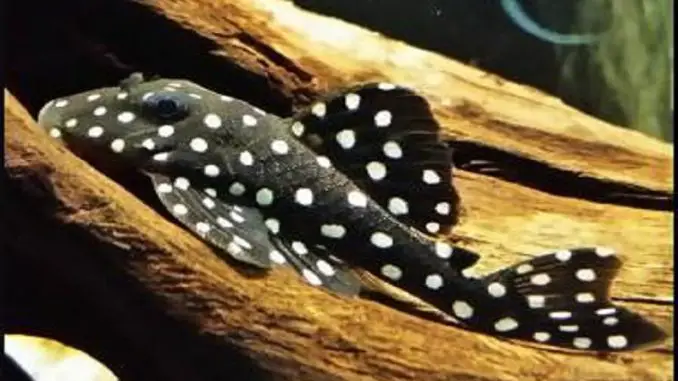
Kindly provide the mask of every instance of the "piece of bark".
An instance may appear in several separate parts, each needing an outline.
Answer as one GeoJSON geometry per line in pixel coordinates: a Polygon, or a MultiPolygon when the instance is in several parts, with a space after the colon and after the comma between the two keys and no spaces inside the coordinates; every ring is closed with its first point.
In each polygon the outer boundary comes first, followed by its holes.
{"type": "MultiPolygon", "coordinates": [[[[289,271],[277,270],[263,278],[247,278],[224,263],[195,238],[157,214],[53,142],[35,127],[20,105],[6,94],[6,168],[10,176],[8,240],[3,251],[9,265],[11,328],[54,337],[97,356],[124,380],[214,379],[263,371],[262,380],[406,380],[410,379],[547,380],[668,380],[672,367],[671,343],[653,351],[599,357],[571,355],[526,347],[417,318],[365,300],[348,300],[308,287],[289,271]]],[[[456,170],[456,182],[466,214],[453,233],[459,244],[483,254],[480,270],[504,266],[546,249],[589,244],[613,245],[627,260],[612,293],[672,332],[671,157],[671,146],[633,132],[622,130],[581,114],[550,97],[337,21],[302,12],[283,1],[231,1],[227,4],[201,0],[155,1],[153,9],[214,43],[213,55],[224,63],[234,63],[253,75],[253,84],[264,78],[271,84],[271,97],[290,99],[297,105],[307,104],[313,95],[357,81],[381,79],[413,85],[426,94],[466,170],[456,170]],[[485,160],[501,170],[491,176],[475,171],[474,163],[485,160]],[[562,184],[564,189],[547,188],[548,183],[562,184]]]]}

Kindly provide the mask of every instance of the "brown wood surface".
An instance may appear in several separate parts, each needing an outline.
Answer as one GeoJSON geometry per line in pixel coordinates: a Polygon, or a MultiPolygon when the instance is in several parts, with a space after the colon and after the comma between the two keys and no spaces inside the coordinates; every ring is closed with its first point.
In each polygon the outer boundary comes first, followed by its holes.
{"type": "MultiPolygon", "coordinates": [[[[524,346],[429,321],[368,300],[341,298],[307,286],[289,270],[277,270],[266,276],[247,276],[220,261],[209,248],[87,165],[40,131],[24,108],[5,91],[5,167],[10,176],[4,205],[7,239],[2,251],[9,268],[9,329],[35,333],[63,340],[98,357],[124,380],[228,379],[233,376],[256,375],[243,379],[312,380],[672,380],[673,347],[670,341],[650,351],[606,356],[578,355],[524,346]]],[[[155,0],[140,12],[156,12],[214,45],[202,54],[251,74],[240,83],[267,84],[271,98],[285,99],[297,108],[309,103],[314,96],[361,81],[382,79],[419,88],[430,101],[459,160],[455,183],[462,199],[464,216],[453,232],[456,243],[483,254],[478,271],[492,270],[553,248],[597,244],[615,247],[626,261],[612,295],[672,332],[673,269],[672,244],[672,146],[581,114],[549,96],[336,20],[303,12],[280,0],[155,0]]]]}

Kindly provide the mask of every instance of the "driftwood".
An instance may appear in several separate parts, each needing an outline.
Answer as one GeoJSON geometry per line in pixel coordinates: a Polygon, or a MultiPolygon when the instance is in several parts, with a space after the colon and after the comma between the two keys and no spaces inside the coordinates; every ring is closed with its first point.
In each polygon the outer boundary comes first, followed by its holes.
{"type": "MultiPolygon", "coordinates": [[[[6,238],[2,252],[8,285],[6,324],[9,331],[49,336],[93,354],[123,380],[201,380],[224,379],[289,380],[672,380],[673,347],[670,341],[650,351],[605,356],[579,355],[528,347],[426,320],[368,300],[340,298],[305,285],[291,270],[277,270],[265,277],[247,276],[217,259],[212,250],[61,147],[39,129],[24,108],[7,90],[5,94],[5,166],[9,179],[4,205],[6,238]]],[[[612,291],[620,303],[636,309],[672,333],[672,146],[588,117],[546,95],[347,24],[297,10],[288,1],[155,0],[142,5],[125,2],[59,2],[59,8],[42,9],[42,37],[47,38],[56,18],[60,27],[75,28],[59,49],[78,49],[114,68],[105,74],[83,71],[77,85],[101,86],[126,61],[137,70],[161,68],[168,73],[183,72],[205,86],[242,98],[273,112],[284,113],[308,103],[315,95],[360,81],[383,79],[419,88],[430,101],[457,158],[456,181],[465,214],[453,231],[455,243],[483,254],[479,271],[494,269],[549,249],[587,244],[614,246],[627,261],[612,291]],[[103,27],[113,23],[136,37],[126,47],[103,27]],[[85,14],[98,21],[85,23],[77,17],[85,14]]],[[[22,55],[15,49],[11,61],[9,88],[30,111],[67,88],[33,83],[40,65],[55,65],[45,47],[45,57],[22,55]]]]}

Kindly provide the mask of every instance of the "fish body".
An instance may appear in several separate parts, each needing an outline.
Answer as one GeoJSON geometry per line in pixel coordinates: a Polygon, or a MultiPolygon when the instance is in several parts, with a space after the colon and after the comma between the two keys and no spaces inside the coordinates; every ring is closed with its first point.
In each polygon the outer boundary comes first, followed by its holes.
{"type": "Polygon", "coordinates": [[[53,137],[62,138],[68,146],[124,162],[148,175],[160,200],[172,215],[191,231],[238,260],[264,268],[288,263],[309,283],[347,296],[359,293],[362,284],[350,269],[358,267],[424,300],[473,329],[493,335],[582,350],[615,351],[637,349],[659,341],[665,336],[657,327],[627,309],[610,304],[608,290],[621,262],[610,249],[582,248],[553,252],[506,268],[479,279],[462,275],[480,256],[439,238],[456,222],[458,197],[451,183],[451,160],[449,149],[438,139],[439,128],[426,101],[412,90],[386,83],[365,84],[325,98],[291,119],[280,118],[234,98],[217,93],[186,80],[160,79],[148,81],[134,74],[118,86],[90,91],[50,101],[40,112],[39,121],[53,137]]]}

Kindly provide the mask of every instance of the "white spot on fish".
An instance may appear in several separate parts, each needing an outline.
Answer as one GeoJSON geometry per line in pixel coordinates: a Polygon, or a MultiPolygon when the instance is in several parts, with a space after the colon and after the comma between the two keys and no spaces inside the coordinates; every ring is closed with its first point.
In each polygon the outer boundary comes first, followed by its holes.
{"type": "Polygon", "coordinates": [[[231,242],[227,245],[226,250],[227,252],[232,255],[236,256],[240,255],[243,251],[243,249],[239,246],[233,242],[231,242]]]}
{"type": "Polygon", "coordinates": [[[274,218],[269,218],[264,222],[268,229],[268,230],[274,234],[278,234],[280,230],[280,221],[274,218]]]}
{"type": "Polygon", "coordinates": [[[316,159],[318,165],[324,168],[330,168],[331,166],[331,161],[325,156],[317,156],[316,159]]]}
{"type": "Polygon", "coordinates": [[[428,169],[427,169],[423,171],[422,175],[422,179],[425,183],[430,184],[436,184],[440,183],[441,179],[439,175],[435,171],[428,169]]]}
{"type": "Polygon", "coordinates": [[[607,325],[608,326],[612,326],[616,325],[619,321],[618,318],[610,316],[603,319],[603,324],[607,325]]]}
{"type": "Polygon", "coordinates": [[[386,175],[386,166],[382,163],[374,161],[367,164],[366,169],[369,176],[372,180],[378,181],[383,179],[386,175]]]}
{"type": "Polygon", "coordinates": [[[172,185],[168,183],[159,183],[156,189],[158,193],[171,193],[173,189],[172,185]]]}
{"type": "Polygon", "coordinates": [[[132,112],[126,111],[119,114],[118,113],[117,119],[119,122],[124,124],[132,122],[136,117],[132,112]]]}
{"type": "Polygon", "coordinates": [[[270,146],[273,152],[280,155],[287,154],[289,151],[289,146],[286,141],[280,140],[274,140],[271,144],[270,146]]]}
{"type": "Polygon", "coordinates": [[[298,254],[303,255],[308,254],[308,250],[306,246],[302,242],[298,241],[294,241],[291,245],[292,249],[298,254]]]}
{"type": "Polygon", "coordinates": [[[342,238],[346,234],[346,230],[344,226],[336,224],[331,224],[327,225],[322,225],[320,230],[322,235],[330,238],[334,238],[338,239],[342,238]]]}
{"type": "Polygon", "coordinates": [[[384,249],[385,248],[390,248],[393,244],[393,238],[388,235],[382,232],[376,232],[371,235],[370,242],[376,247],[384,249]]]}
{"type": "Polygon", "coordinates": [[[581,269],[576,271],[575,275],[580,281],[585,282],[591,282],[595,280],[596,276],[595,272],[591,269],[581,269]]]}
{"type": "Polygon", "coordinates": [[[230,217],[236,222],[241,223],[245,222],[245,218],[236,212],[235,211],[231,211],[229,214],[230,217]]]}
{"type": "Polygon", "coordinates": [[[551,281],[551,279],[549,275],[545,273],[541,273],[539,274],[533,275],[531,278],[531,283],[535,285],[542,286],[549,284],[551,281]]]}
{"type": "Polygon", "coordinates": [[[450,204],[447,202],[439,202],[435,207],[435,211],[439,214],[444,215],[448,215],[450,212],[450,204]]]}
{"type": "Polygon", "coordinates": [[[615,255],[615,250],[611,248],[605,247],[595,247],[595,252],[598,256],[602,258],[611,256],[615,255]]]}
{"type": "Polygon", "coordinates": [[[496,282],[492,282],[488,287],[488,293],[492,296],[496,298],[498,298],[502,297],[507,294],[506,293],[506,288],[503,284],[496,282]]]}
{"type": "Polygon", "coordinates": [[[380,82],[377,87],[381,90],[385,91],[389,91],[395,89],[396,87],[394,84],[385,82],[380,82]]]}
{"type": "Polygon", "coordinates": [[[359,108],[360,102],[361,99],[359,95],[354,93],[350,93],[345,96],[345,105],[347,109],[352,110],[356,110],[359,108]]]}
{"type": "Polygon", "coordinates": [[[93,126],[89,128],[87,133],[89,137],[93,138],[97,138],[103,135],[104,131],[104,129],[100,126],[93,126]]]}
{"type": "Polygon", "coordinates": [[[317,261],[316,265],[320,271],[322,273],[327,276],[332,276],[336,273],[334,268],[327,262],[321,259],[317,261]]]}
{"type": "Polygon", "coordinates": [[[169,157],[169,153],[165,152],[161,153],[159,153],[154,155],[153,158],[153,160],[158,161],[167,161],[169,157]]]}
{"type": "Polygon", "coordinates": [[[76,126],[78,123],[77,119],[73,118],[71,118],[65,122],[64,126],[68,128],[72,128],[76,126]]]}
{"type": "Polygon", "coordinates": [[[610,348],[619,349],[626,347],[628,345],[628,341],[626,337],[622,335],[612,335],[614,336],[609,336],[607,339],[607,343],[610,348]]]}
{"type": "Polygon", "coordinates": [[[501,332],[505,332],[510,331],[515,329],[519,326],[518,322],[514,319],[510,317],[506,317],[499,320],[495,322],[494,327],[496,331],[501,332]]]}
{"type": "Polygon", "coordinates": [[[61,132],[60,130],[56,128],[52,128],[49,133],[51,137],[56,138],[62,137],[61,136],[61,132]]]}
{"type": "Polygon", "coordinates": [[[533,266],[529,264],[522,264],[516,268],[516,273],[521,275],[533,271],[533,266]]]}
{"type": "Polygon", "coordinates": [[[213,164],[209,164],[204,167],[204,174],[209,177],[216,177],[220,174],[220,170],[219,167],[213,164]]]}
{"type": "Polygon", "coordinates": [[[402,150],[400,146],[397,142],[393,141],[389,141],[385,143],[383,147],[383,151],[386,156],[390,158],[397,159],[402,157],[402,150]]]}
{"type": "Polygon", "coordinates": [[[402,270],[398,267],[394,265],[390,264],[387,264],[381,267],[381,274],[388,278],[395,281],[399,280],[402,276],[402,270]]]}
{"type": "Polygon", "coordinates": [[[276,250],[272,250],[269,254],[269,259],[273,262],[278,264],[282,264],[286,263],[286,259],[280,252],[276,250]]]}
{"type": "Polygon", "coordinates": [[[572,317],[572,313],[568,311],[554,311],[549,313],[549,317],[555,320],[563,320],[568,319],[572,317]]]}
{"type": "Polygon", "coordinates": [[[155,147],[155,143],[152,138],[148,138],[144,140],[141,145],[148,150],[153,150],[155,147]]]}
{"type": "Polygon", "coordinates": [[[54,107],[58,108],[62,108],[68,105],[69,103],[69,101],[67,100],[59,100],[55,102],[54,107]]]}
{"type": "Polygon", "coordinates": [[[201,221],[196,224],[196,228],[197,232],[201,234],[205,234],[209,232],[211,230],[211,226],[208,223],[204,222],[201,221]]]}
{"type": "Polygon", "coordinates": [[[437,274],[430,274],[432,275],[428,275],[425,281],[425,284],[429,289],[436,290],[442,287],[443,285],[443,279],[441,275],[437,274]]]}
{"type": "Polygon", "coordinates": [[[169,137],[173,135],[175,131],[174,127],[171,125],[163,125],[158,128],[157,132],[159,136],[165,138],[169,137]]]}
{"type": "Polygon", "coordinates": [[[560,324],[559,329],[561,332],[578,332],[579,328],[579,326],[577,325],[561,325],[560,324]]]}
{"type": "Polygon", "coordinates": [[[243,125],[247,127],[252,127],[257,125],[257,120],[254,116],[247,114],[245,115],[243,115],[242,120],[243,125]]]}
{"type": "Polygon", "coordinates": [[[188,190],[189,186],[190,188],[190,183],[188,179],[183,177],[177,177],[174,182],[174,186],[182,190],[188,190]]]}
{"type": "Polygon", "coordinates": [[[588,292],[585,292],[581,293],[577,293],[575,298],[577,302],[582,303],[591,303],[595,301],[595,297],[593,293],[588,292]]]}
{"type": "Polygon", "coordinates": [[[324,103],[320,102],[313,105],[311,109],[311,113],[316,116],[320,118],[324,117],[326,113],[326,106],[324,103]]]}
{"type": "Polygon", "coordinates": [[[346,129],[341,131],[336,134],[336,139],[340,146],[345,149],[350,149],[355,145],[356,141],[355,134],[353,130],[346,129]]]}
{"type": "Polygon", "coordinates": [[[425,225],[427,231],[428,231],[431,233],[437,233],[440,229],[440,224],[436,222],[430,222],[425,225]]]}
{"type": "Polygon", "coordinates": [[[551,336],[548,332],[535,332],[533,336],[534,339],[538,342],[545,342],[549,340],[551,336]]]}
{"type": "Polygon", "coordinates": [[[294,135],[298,137],[302,136],[305,129],[305,127],[301,122],[297,121],[296,122],[295,121],[291,127],[291,130],[294,135]]]}
{"type": "Polygon", "coordinates": [[[249,151],[243,151],[239,156],[239,160],[242,164],[246,166],[250,166],[254,163],[254,159],[252,155],[249,151]]]}
{"type": "Polygon", "coordinates": [[[533,309],[543,308],[545,305],[546,298],[542,295],[529,295],[525,298],[527,298],[528,306],[533,309]]]}
{"type": "Polygon", "coordinates": [[[184,215],[188,213],[188,210],[186,206],[182,204],[175,204],[172,209],[174,214],[179,215],[184,215]]]}
{"type": "Polygon", "coordinates": [[[590,338],[584,337],[576,337],[573,341],[573,346],[576,348],[581,349],[585,349],[589,348],[592,344],[592,340],[590,338]]]}
{"type": "Polygon", "coordinates": [[[202,153],[203,152],[207,151],[208,147],[208,144],[206,140],[202,138],[198,137],[192,139],[189,144],[191,149],[196,152],[202,153]]]}
{"type": "Polygon", "coordinates": [[[101,95],[97,93],[89,95],[86,98],[87,101],[90,102],[97,100],[97,99],[101,98],[101,95]]]}
{"type": "Polygon", "coordinates": [[[321,279],[313,272],[312,271],[307,269],[303,269],[302,272],[303,277],[312,285],[317,286],[321,285],[322,283],[321,279]]]}
{"type": "Polygon", "coordinates": [[[101,116],[105,115],[107,111],[106,107],[102,106],[98,106],[100,107],[95,108],[93,112],[93,115],[96,116],[101,116]]]}
{"type": "Polygon", "coordinates": [[[252,247],[250,243],[244,239],[237,235],[234,235],[233,237],[233,241],[240,246],[246,249],[251,249],[252,247]]]}
{"type": "Polygon", "coordinates": [[[266,206],[271,205],[274,199],[273,191],[267,188],[263,188],[258,191],[257,192],[255,196],[256,201],[259,205],[266,206]]]}
{"type": "Polygon", "coordinates": [[[123,151],[125,147],[125,141],[122,139],[118,138],[118,139],[113,140],[110,145],[110,147],[114,152],[119,153],[123,151]]]}
{"type": "Polygon", "coordinates": [[[234,226],[230,221],[223,217],[219,216],[218,215],[216,222],[217,220],[217,224],[218,224],[222,227],[226,228],[230,228],[234,226]]]}
{"type": "Polygon", "coordinates": [[[221,127],[222,125],[222,120],[217,114],[213,113],[207,113],[203,119],[203,124],[204,122],[205,126],[211,129],[217,129],[221,127]]]}
{"type": "Polygon", "coordinates": [[[468,319],[472,317],[474,312],[473,308],[466,302],[461,300],[456,300],[452,305],[452,309],[455,316],[461,319],[468,319]]]}
{"type": "Polygon", "coordinates": [[[237,182],[233,182],[229,188],[229,193],[235,196],[239,196],[245,193],[245,186],[241,183],[237,182]]]}
{"type": "Polygon", "coordinates": [[[377,112],[374,117],[374,122],[377,127],[386,127],[390,125],[392,121],[392,115],[390,111],[386,110],[380,110],[382,111],[377,112]]]}
{"type": "Polygon", "coordinates": [[[207,197],[205,197],[204,199],[203,197],[202,203],[206,208],[211,209],[215,208],[216,207],[216,203],[211,198],[207,197]]]}
{"type": "Polygon", "coordinates": [[[367,203],[367,198],[362,192],[358,191],[352,191],[348,193],[348,201],[350,205],[358,207],[366,207],[367,203]]]}
{"type": "Polygon", "coordinates": [[[436,255],[437,255],[441,258],[445,259],[449,258],[452,254],[453,253],[453,249],[451,245],[447,242],[437,241],[435,244],[435,249],[436,255]]]}
{"type": "Polygon", "coordinates": [[[616,309],[614,308],[603,308],[595,311],[596,315],[602,316],[611,315],[616,313],[616,309]]]}
{"type": "Polygon", "coordinates": [[[312,192],[311,189],[307,188],[299,188],[295,193],[295,200],[298,204],[306,206],[312,205],[314,197],[312,192]]]}
{"type": "Polygon", "coordinates": [[[562,262],[565,262],[569,260],[572,256],[572,252],[568,250],[561,250],[557,252],[554,255],[556,259],[562,262]]]}
{"type": "Polygon", "coordinates": [[[407,202],[401,198],[397,197],[394,197],[389,200],[388,207],[389,211],[395,215],[402,215],[407,214],[409,210],[407,202]]]}

